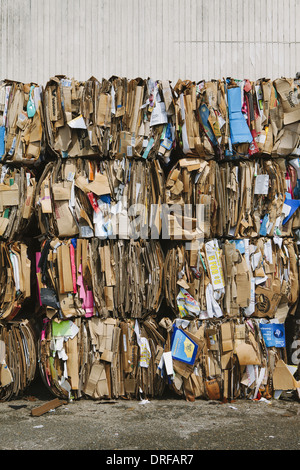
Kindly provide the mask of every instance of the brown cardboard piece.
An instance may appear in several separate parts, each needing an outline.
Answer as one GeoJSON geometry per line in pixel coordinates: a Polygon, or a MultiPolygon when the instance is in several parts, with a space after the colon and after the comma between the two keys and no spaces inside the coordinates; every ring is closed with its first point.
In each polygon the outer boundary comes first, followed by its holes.
{"type": "Polygon", "coordinates": [[[22,244],[20,245],[21,251],[21,261],[22,273],[24,288],[24,294],[26,298],[30,297],[31,291],[31,260],[28,258],[27,253],[27,249],[26,245],[22,244]]]}
{"type": "Polygon", "coordinates": [[[78,228],[75,221],[73,216],[69,208],[68,201],[55,201],[55,207],[56,221],[58,229],[59,235],[61,237],[70,237],[74,236],[78,234],[78,228]]]}
{"type": "Polygon", "coordinates": [[[207,380],[205,383],[206,392],[210,400],[219,400],[221,397],[221,393],[219,384],[216,378],[210,380],[207,380]]]}
{"type": "Polygon", "coordinates": [[[300,102],[298,96],[294,96],[295,92],[293,85],[293,80],[289,80],[285,78],[278,78],[274,83],[278,93],[280,96],[283,110],[284,114],[284,126],[295,122],[300,121],[300,102]]]}
{"type": "Polygon", "coordinates": [[[295,380],[286,363],[282,360],[278,360],[276,364],[275,368],[273,372],[273,386],[275,390],[292,390],[300,387],[300,382],[295,380]]]}
{"type": "Polygon", "coordinates": [[[105,174],[97,173],[95,177],[94,181],[86,185],[86,188],[90,191],[94,193],[98,196],[109,194],[111,194],[111,192],[109,182],[107,177],[105,174]]]}
{"type": "Polygon", "coordinates": [[[254,316],[259,317],[265,317],[274,318],[276,310],[280,302],[281,298],[281,294],[273,290],[269,289],[259,286],[257,286],[255,292],[255,300],[256,298],[255,311],[254,316]]]}
{"type": "Polygon", "coordinates": [[[32,185],[27,186],[26,191],[26,197],[23,210],[23,218],[28,220],[32,211],[33,203],[34,199],[35,187],[35,180],[32,179],[33,183],[32,185]]]}
{"type": "Polygon", "coordinates": [[[71,194],[72,182],[64,181],[66,182],[60,183],[54,183],[52,184],[52,188],[53,196],[55,201],[67,201],[71,199],[71,194]]]}
{"type": "Polygon", "coordinates": [[[238,358],[240,366],[241,365],[259,365],[262,363],[261,362],[257,356],[256,352],[251,344],[245,343],[239,343],[236,347],[236,354],[238,358]]]}
{"type": "Polygon", "coordinates": [[[233,333],[230,322],[226,322],[221,325],[222,345],[222,350],[224,353],[233,350],[233,336],[232,338],[233,333]]]}
{"type": "Polygon", "coordinates": [[[67,404],[68,402],[64,400],[61,400],[57,398],[55,398],[55,399],[48,402],[31,410],[31,415],[37,417],[42,415],[43,414],[64,404],[67,404]]]}
{"type": "Polygon", "coordinates": [[[69,250],[69,245],[61,244],[57,249],[58,272],[59,274],[60,293],[63,294],[70,292],[73,292],[73,285],[71,265],[70,255],[69,250]]]}
{"type": "Polygon", "coordinates": [[[19,204],[19,189],[18,185],[15,183],[11,186],[9,186],[4,184],[0,184],[0,203],[1,207],[6,206],[18,206],[19,204]]]}
{"type": "Polygon", "coordinates": [[[75,338],[70,338],[66,343],[66,353],[68,357],[67,361],[67,365],[68,377],[70,378],[70,382],[72,390],[78,390],[79,382],[79,377],[78,350],[77,341],[78,341],[77,337],[73,337],[75,338]]]}
{"type": "Polygon", "coordinates": [[[8,385],[13,382],[13,377],[10,370],[6,364],[1,364],[0,373],[0,383],[1,387],[4,387],[8,385]]]}

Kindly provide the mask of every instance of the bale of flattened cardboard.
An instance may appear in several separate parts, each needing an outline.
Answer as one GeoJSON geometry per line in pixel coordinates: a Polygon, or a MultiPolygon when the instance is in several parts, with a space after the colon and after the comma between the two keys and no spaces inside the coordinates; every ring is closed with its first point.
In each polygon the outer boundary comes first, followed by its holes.
{"type": "Polygon", "coordinates": [[[198,156],[208,159],[215,158],[219,159],[263,155],[274,157],[284,157],[297,154],[297,149],[299,144],[300,118],[299,79],[280,78],[273,81],[265,78],[253,81],[247,79],[239,80],[230,77],[222,80],[207,81],[203,80],[197,83],[189,80],[179,80],[174,87],[174,91],[177,96],[175,108],[176,112],[176,139],[178,145],[186,156],[198,156]]]}
{"type": "Polygon", "coordinates": [[[43,106],[43,90],[42,86],[32,83],[25,83],[8,80],[4,80],[0,82],[0,157],[3,162],[19,162],[28,164],[36,162],[45,151],[45,140],[43,106]]]}
{"type": "Polygon", "coordinates": [[[40,305],[45,307],[50,311],[59,312],[63,318],[70,318],[76,316],[90,317],[96,315],[103,317],[142,318],[159,310],[162,301],[163,291],[163,276],[164,256],[159,241],[155,240],[101,240],[97,238],[87,239],[74,238],[72,239],[48,239],[44,241],[40,252],[36,254],[37,279],[40,305]]]}
{"type": "Polygon", "coordinates": [[[259,237],[261,238],[227,240],[213,239],[200,242],[196,241],[192,243],[178,243],[169,248],[165,256],[164,277],[164,293],[166,301],[178,318],[199,319],[234,317],[285,318],[288,313],[293,314],[297,306],[299,293],[298,247],[293,238],[278,238],[259,237]]]}
{"type": "Polygon", "coordinates": [[[80,158],[68,158],[47,164],[37,184],[35,208],[40,230],[42,234],[52,237],[72,237],[77,236],[88,238],[95,236],[102,239],[113,238],[158,238],[161,231],[161,221],[160,216],[164,187],[164,175],[158,160],[152,162],[126,158],[99,161],[80,158]]]}
{"type": "Polygon", "coordinates": [[[293,229],[299,227],[300,213],[299,208],[300,202],[299,198],[300,194],[297,181],[299,166],[297,159],[290,160],[283,158],[254,158],[250,160],[222,161],[208,160],[196,158],[180,158],[167,175],[164,196],[164,206],[168,209],[163,212],[164,230],[171,240],[188,240],[217,237],[251,238],[261,236],[293,236],[293,229]]]}
{"type": "Polygon", "coordinates": [[[223,209],[223,205],[218,193],[220,181],[219,167],[216,161],[196,158],[181,158],[171,169],[166,178],[164,197],[164,211],[162,212],[164,228],[163,236],[168,237],[173,240],[188,240],[208,238],[214,235],[220,225],[219,223],[220,213],[223,209]]]}
{"type": "Polygon", "coordinates": [[[175,115],[174,96],[170,83],[166,81],[156,81],[139,78],[131,80],[114,76],[109,79],[98,80],[94,77],[82,82],[62,76],[54,76],[46,83],[44,101],[46,134],[49,147],[54,155],[66,157],[81,157],[98,156],[106,158],[129,157],[137,157],[145,159],[151,159],[159,157],[167,162],[175,143],[175,115]]]}
{"type": "Polygon", "coordinates": [[[161,320],[159,324],[167,331],[168,336],[158,369],[158,373],[175,393],[189,401],[193,401],[198,398],[225,401],[235,400],[240,398],[253,399],[268,399],[275,398],[278,385],[273,383],[279,376],[284,380],[286,375],[286,371],[282,364],[286,364],[285,332],[284,323],[253,319],[184,320],[178,319],[173,322],[167,317],[161,320]],[[285,374],[281,374],[281,368],[285,374]]]}
{"type": "Polygon", "coordinates": [[[31,276],[32,270],[31,258],[28,253],[28,246],[22,242],[14,242],[10,243],[0,242],[1,259],[0,268],[0,321],[8,322],[15,318],[20,312],[25,301],[30,299],[32,294],[31,276]]]}
{"type": "Polygon", "coordinates": [[[111,318],[103,319],[95,316],[91,318],[80,317],[70,320],[62,320],[57,317],[45,320],[39,343],[39,366],[41,375],[45,384],[54,395],[61,398],[79,398],[83,397],[91,399],[134,398],[161,397],[166,384],[156,373],[158,362],[164,343],[164,338],[154,318],[148,317],[142,321],[115,319],[111,318]]]}
{"type": "Polygon", "coordinates": [[[25,320],[15,321],[7,323],[0,323],[0,401],[5,401],[19,397],[26,391],[36,376],[37,366],[37,338],[35,329],[30,321],[25,320]]]}
{"type": "Polygon", "coordinates": [[[0,239],[8,241],[13,241],[22,239],[26,231],[32,222],[34,214],[34,209],[36,182],[36,176],[30,169],[23,166],[20,168],[14,167],[8,164],[0,164],[0,239]]]}

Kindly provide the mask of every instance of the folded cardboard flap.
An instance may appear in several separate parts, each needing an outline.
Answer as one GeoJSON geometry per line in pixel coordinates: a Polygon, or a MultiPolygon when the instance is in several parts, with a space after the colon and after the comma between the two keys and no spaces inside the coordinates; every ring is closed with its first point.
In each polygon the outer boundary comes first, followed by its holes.
{"type": "Polygon", "coordinates": [[[232,326],[230,322],[229,322],[221,324],[221,328],[222,344],[222,349],[223,353],[234,350],[233,349],[233,335],[232,326]]]}
{"type": "Polygon", "coordinates": [[[260,317],[262,316],[272,318],[275,316],[275,312],[280,302],[281,294],[270,289],[258,286],[255,290],[256,306],[255,312],[255,316],[260,317]]]}
{"type": "Polygon", "coordinates": [[[13,382],[13,377],[10,370],[6,364],[1,364],[0,375],[0,385],[1,387],[5,387],[13,382]]]}
{"type": "Polygon", "coordinates": [[[12,186],[8,186],[4,184],[0,184],[0,205],[1,207],[6,206],[18,206],[20,201],[19,200],[19,188],[18,186],[15,182],[12,186]]]}
{"type": "Polygon", "coordinates": [[[94,193],[98,196],[109,194],[111,193],[111,191],[107,176],[103,174],[99,173],[97,173],[94,180],[86,186],[86,188],[94,193]]]}
{"type": "Polygon", "coordinates": [[[249,365],[260,365],[261,363],[260,359],[259,359],[255,350],[251,344],[240,342],[236,347],[235,351],[239,361],[240,366],[249,365]]]}
{"type": "Polygon", "coordinates": [[[279,359],[276,364],[275,368],[273,372],[273,384],[274,390],[294,390],[300,387],[300,382],[295,379],[293,375],[289,369],[287,364],[281,359],[279,359]]]}
{"type": "Polygon", "coordinates": [[[71,194],[72,182],[66,182],[62,183],[54,183],[52,184],[52,188],[53,196],[55,201],[69,201],[71,198],[71,194]]]}
{"type": "Polygon", "coordinates": [[[279,95],[282,105],[284,116],[284,124],[287,125],[300,120],[300,104],[299,99],[296,94],[295,85],[292,80],[284,78],[279,78],[274,81],[274,84],[279,95]]]}

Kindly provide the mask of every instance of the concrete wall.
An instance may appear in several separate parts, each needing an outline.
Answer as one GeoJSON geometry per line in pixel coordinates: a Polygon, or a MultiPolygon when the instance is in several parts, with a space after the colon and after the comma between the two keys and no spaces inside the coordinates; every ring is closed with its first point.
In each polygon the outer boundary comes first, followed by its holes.
{"type": "Polygon", "coordinates": [[[170,79],[174,85],[178,78],[196,80],[227,77],[256,79],[263,77],[274,79],[282,76],[293,77],[300,68],[300,0],[83,0],[0,0],[0,79],[7,78],[26,82],[33,81],[44,85],[50,77],[56,74],[63,74],[83,81],[93,75],[99,79],[113,75],[159,79],[170,79]]]}

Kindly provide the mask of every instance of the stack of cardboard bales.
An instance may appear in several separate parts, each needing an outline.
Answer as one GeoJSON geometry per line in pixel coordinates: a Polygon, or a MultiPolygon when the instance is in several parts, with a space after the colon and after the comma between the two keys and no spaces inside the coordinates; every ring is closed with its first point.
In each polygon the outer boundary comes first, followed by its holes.
{"type": "Polygon", "coordinates": [[[15,397],[24,392],[35,377],[36,361],[36,333],[31,321],[26,318],[28,309],[32,307],[32,298],[36,296],[32,284],[32,263],[28,241],[32,232],[36,184],[38,171],[35,165],[44,150],[43,100],[41,87],[33,83],[29,84],[5,80],[0,83],[0,152],[1,156],[0,175],[0,238],[1,260],[1,303],[0,312],[1,346],[0,399],[5,400],[15,397]]]}
{"type": "Polygon", "coordinates": [[[285,334],[285,318],[296,316],[299,292],[298,246],[300,242],[299,180],[300,116],[299,82],[288,79],[248,81],[232,79],[194,82],[180,80],[172,87],[169,81],[113,77],[99,81],[94,76],[83,82],[63,76],[50,77],[44,89],[37,85],[4,81],[0,88],[0,111],[3,124],[0,128],[0,230],[2,257],[2,296],[1,325],[3,378],[10,367],[13,380],[0,390],[4,399],[20,392],[33,376],[13,351],[20,334],[29,323],[16,317],[26,298],[36,296],[39,319],[43,322],[37,344],[39,370],[46,386],[58,397],[116,398],[158,397],[167,388],[188,400],[203,398],[226,400],[280,396],[282,390],[298,389],[299,385],[287,364],[285,334]],[[29,259],[26,247],[28,233],[32,235],[34,262],[29,259]],[[32,233],[33,219],[39,230],[32,233]]]}
{"type": "Polygon", "coordinates": [[[160,211],[164,194],[164,173],[160,163],[168,160],[175,142],[175,129],[172,91],[168,82],[156,82],[140,79],[130,80],[114,77],[100,82],[93,77],[85,82],[79,82],[63,77],[53,77],[46,85],[44,97],[46,133],[50,151],[55,159],[47,164],[37,186],[36,213],[43,238],[37,264],[40,305],[46,307],[46,317],[50,322],[41,341],[42,367],[45,382],[58,393],[97,398],[101,396],[113,397],[132,395],[156,396],[162,392],[164,383],[156,373],[156,354],[163,346],[163,340],[154,319],[162,303],[164,255],[158,240],[161,228],[160,211]],[[70,322],[77,327],[77,334],[67,341],[67,351],[57,348],[57,339],[53,332],[58,326],[70,322]],[[88,358],[81,358],[81,350],[86,350],[88,358]]]}
{"type": "Polygon", "coordinates": [[[173,242],[166,255],[164,274],[165,298],[175,317],[172,323],[163,318],[162,323],[169,335],[168,352],[160,366],[161,374],[176,392],[191,400],[200,397],[228,400],[239,397],[270,398],[286,389],[300,389],[287,365],[284,323],[288,315],[295,315],[299,293],[298,248],[294,233],[299,227],[298,199],[300,102],[299,97],[299,84],[292,80],[260,80],[254,83],[229,79],[221,81],[193,83],[179,81],[175,87],[178,97],[178,140],[182,154],[169,173],[166,181],[165,202],[168,207],[165,219],[166,230],[173,242]]]}

